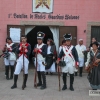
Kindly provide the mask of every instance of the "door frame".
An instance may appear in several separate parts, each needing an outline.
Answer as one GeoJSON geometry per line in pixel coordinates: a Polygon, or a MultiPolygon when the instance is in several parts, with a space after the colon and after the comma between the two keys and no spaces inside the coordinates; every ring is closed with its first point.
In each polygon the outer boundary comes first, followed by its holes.
{"type": "MultiPolygon", "coordinates": [[[[62,26],[58,25],[34,25],[36,24],[32,25],[14,25],[8,24],[7,27],[7,36],[10,36],[10,32],[9,29],[12,28],[21,28],[21,35],[24,34],[25,34],[25,29],[26,27],[35,26],[52,26],[53,27],[54,26],[59,27],[59,41],[60,41],[60,27],[76,27],[77,29],[77,26],[66,26],[62,25],[64,26],[60,25],[62,26]]],[[[76,32],[76,39],[77,37],[77,30],[76,32]]],[[[60,46],[60,42],[59,42],[59,46],[60,46]]],[[[76,42],[77,44],[77,39],[76,42]]]]}
{"type": "Polygon", "coordinates": [[[86,45],[88,48],[91,42],[91,26],[100,26],[100,22],[87,22],[87,26],[86,37],[86,45]]]}

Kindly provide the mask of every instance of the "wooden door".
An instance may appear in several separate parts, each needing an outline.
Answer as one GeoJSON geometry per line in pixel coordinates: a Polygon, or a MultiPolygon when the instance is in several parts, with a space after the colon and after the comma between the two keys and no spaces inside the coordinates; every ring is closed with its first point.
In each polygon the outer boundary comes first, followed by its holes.
{"type": "Polygon", "coordinates": [[[60,40],[59,44],[61,45],[62,44],[62,40],[64,40],[63,35],[67,33],[71,33],[72,37],[72,45],[76,45],[77,43],[77,26],[61,26],[59,29],[59,40],[60,40]]]}

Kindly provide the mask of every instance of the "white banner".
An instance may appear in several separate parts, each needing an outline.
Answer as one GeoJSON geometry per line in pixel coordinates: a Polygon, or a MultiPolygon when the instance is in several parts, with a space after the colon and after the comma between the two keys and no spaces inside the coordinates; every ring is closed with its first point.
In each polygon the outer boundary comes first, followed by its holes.
{"type": "Polygon", "coordinates": [[[16,43],[20,43],[20,39],[21,29],[19,28],[10,28],[10,36],[13,42],[16,43]]]}
{"type": "Polygon", "coordinates": [[[53,0],[33,0],[33,10],[32,8],[33,12],[37,12],[44,13],[42,12],[46,13],[50,13],[53,12],[53,0]]]}

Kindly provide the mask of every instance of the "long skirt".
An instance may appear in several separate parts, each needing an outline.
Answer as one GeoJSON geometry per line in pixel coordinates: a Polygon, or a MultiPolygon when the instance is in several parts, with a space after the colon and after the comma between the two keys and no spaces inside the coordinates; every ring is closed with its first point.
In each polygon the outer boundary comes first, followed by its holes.
{"type": "Polygon", "coordinates": [[[49,54],[48,54],[46,58],[46,64],[45,68],[46,70],[51,68],[51,67],[53,63],[53,55],[49,54]]]}
{"type": "Polygon", "coordinates": [[[56,72],[55,63],[54,61],[50,68],[45,71],[47,72],[56,72]]]}
{"type": "Polygon", "coordinates": [[[91,71],[88,76],[88,79],[90,83],[90,85],[92,88],[93,89],[100,89],[100,64],[98,67],[94,67],[91,71]]]}

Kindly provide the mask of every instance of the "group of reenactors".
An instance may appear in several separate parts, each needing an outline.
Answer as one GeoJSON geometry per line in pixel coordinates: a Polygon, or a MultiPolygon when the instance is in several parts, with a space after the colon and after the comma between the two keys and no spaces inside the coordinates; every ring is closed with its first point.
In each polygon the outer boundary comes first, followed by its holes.
{"type": "Polygon", "coordinates": [[[88,76],[89,82],[93,90],[94,89],[100,89],[100,78],[99,80],[100,74],[100,54],[98,49],[99,45],[97,41],[93,41],[90,46],[88,50],[84,44],[83,46],[83,39],[79,39],[79,41],[78,45],[74,46],[71,43],[72,38],[71,34],[68,34],[68,33],[63,36],[64,38],[63,42],[62,40],[62,44],[59,48],[59,54],[56,50],[56,46],[52,39],[47,39],[47,44],[45,44],[44,45],[43,40],[45,36],[45,33],[41,32],[38,32],[37,35],[37,43],[34,48],[35,49],[31,50],[31,46],[28,42],[27,44],[27,37],[24,35],[21,36],[21,41],[17,46],[15,45],[10,37],[6,39],[6,43],[2,56],[4,56],[5,70],[6,78],[7,80],[12,79],[14,75],[14,83],[11,89],[17,88],[17,84],[18,76],[20,73],[22,69],[23,71],[23,82],[22,89],[26,88],[26,84],[28,76],[29,57],[29,56],[32,50],[32,53],[35,58],[34,63],[36,71],[36,75],[38,76],[38,83],[35,84],[35,86],[40,86],[40,89],[44,89],[47,87],[46,82],[46,73],[49,72],[55,72],[56,68],[55,69],[55,65],[57,65],[57,71],[61,71],[62,73],[63,84],[62,90],[66,90],[67,88],[67,76],[69,73],[70,79],[70,85],[69,89],[72,91],[74,91],[73,84],[74,80],[74,76],[77,76],[78,69],[79,67],[79,76],[82,77],[82,73],[84,65],[85,63],[85,68],[87,71],[89,65],[93,62],[94,58],[93,60],[92,58],[96,57],[95,62],[97,63],[98,67],[93,67],[89,72],[88,76]],[[87,52],[86,64],[84,61],[84,53],[87,52]],[[11,74],[9,79],[9,65],[11,70],[10,74],[11,74]],[[16,52],[18,57],[16,59],[16,52]],[[15,63],[16,61],[16,65],[14,68],[15,63]],[[97,78],[99,79],[94,79],[97,78]],[[58,55],[57,57],[57,53],[58,55]]]}

